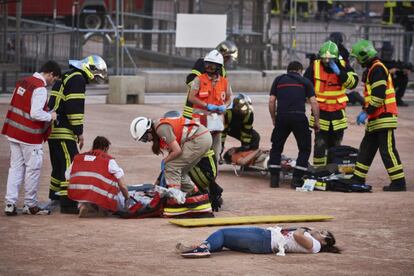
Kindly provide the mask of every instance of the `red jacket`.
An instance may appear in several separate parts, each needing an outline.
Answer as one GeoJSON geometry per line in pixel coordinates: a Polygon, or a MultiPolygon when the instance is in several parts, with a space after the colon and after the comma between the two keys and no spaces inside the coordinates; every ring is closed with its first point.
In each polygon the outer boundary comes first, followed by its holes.
{"type": "Polygon", "coordinates": [[[117,211],[118,201],[118,194],[120,191],[117,178],[108,171],[109,161],[114,158],[99,150],[96,150],[76,155],[73,162],[68,190],[68,197],[73,200],[78,201],[87,201],[112,211],[117,211]]]}
{"type": "MultiPolygon", "coordinates": [[[[34,120],[30,115],[31,107],[31,101],[34,90],[45,86],[43,80],[30,76],[18,82],[14,91],[9,110],[7,113],[5,122],[3,126],[2,133],[3,134],[20,141],[31,144],[41,144],[48,139],[47,138],[50,132],[50,128],[48,122],[34,120]]],[[[47,111],[47,103],[45,103],[44,110],[47,111]]]]}

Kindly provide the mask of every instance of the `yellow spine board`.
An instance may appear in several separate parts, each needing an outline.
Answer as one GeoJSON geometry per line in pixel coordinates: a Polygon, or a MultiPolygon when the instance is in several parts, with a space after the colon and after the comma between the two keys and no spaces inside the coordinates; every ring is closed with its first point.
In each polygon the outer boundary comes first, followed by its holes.
{"type": "Polygon", "coordinates": [[[233,217],[211,218],[187,219],[175,219],[169,220],[170,223],[185,227],[193,227],[210,226],[227,225],[250,224],[280,223],[297,222],[306,222],[319,221],[330,220],[334,218],[333,216],[321,215],[275,215],[273,216],[251,216],[233,217]]]}

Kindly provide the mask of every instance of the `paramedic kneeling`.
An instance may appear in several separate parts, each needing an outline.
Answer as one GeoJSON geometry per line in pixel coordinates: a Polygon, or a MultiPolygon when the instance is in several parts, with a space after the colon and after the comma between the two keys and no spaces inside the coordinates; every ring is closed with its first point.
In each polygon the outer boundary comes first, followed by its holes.
{"type": "Polygon", "coordinates": [[[301,76],[304,68],[300,62],[294,61],[288,64],[287,73],[277,77],[274,81],[271,88],[269,100],[269,111],[274,127],[271,138],[272,146],[270,153],[269,168],[271,175],[270,187],[275,188],[279,187],[279,180],[281,156],[286,141],[291,132],[293,132],[299,149],[299,153],[294,170],[291,187],[295,188],[302,185],[302,177],[307,170],[309,157],[311,152],[311,135],[308,120],[305,114],[305,103],[308,99],[311,105],[312,113],[315,119],[314,130],[319,131],[319,109],[312,84],[310,81],[301,76]]]}
{"type": "Polygon", "coordinates": [[[75,156],[72,164],[67,170],[65,174],[66,179],[69,180],[68,192],[68,196],[71,200],[78,201],[79,217],[102,216],[107,214],[107,211],[115,212],[124,208],[125,204],[125,200],[129,198],[128,191],[123,179],[124,172],[110,155],[107,154],[110,144],[108,139],[98,135],[93,142],[92,150],[75,156]]]}

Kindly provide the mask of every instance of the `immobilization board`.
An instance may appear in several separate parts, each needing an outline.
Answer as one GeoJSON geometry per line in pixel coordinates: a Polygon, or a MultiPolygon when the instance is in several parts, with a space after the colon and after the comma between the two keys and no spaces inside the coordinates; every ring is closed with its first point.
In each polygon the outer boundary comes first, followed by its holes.
{"type": "Polygon", "coordinates": [[[168,222],[184,227],[193,227],[210,226],[227,225],[250,224],[278,223],[298,222],[302,222],[321,221],[330,220],[334,218],[333,216],[321,215],[276,215],[272,216],[251,216],[233,217],[211,218],[187,219],[172,219],[168,222]]]}

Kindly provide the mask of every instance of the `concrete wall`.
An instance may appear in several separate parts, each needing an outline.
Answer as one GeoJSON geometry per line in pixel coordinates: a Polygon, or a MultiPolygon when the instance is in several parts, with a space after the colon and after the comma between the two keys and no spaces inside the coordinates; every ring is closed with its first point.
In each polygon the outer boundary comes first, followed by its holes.
{"type": "Polygon", "coordinates": [[[146,85],[146,81],[145,76],[109,76],[109,93],[107,99],[107,103],[112,104],[144,104],[145,99],[146,85]]]}
{"type": "MultiPolygon", "coordinates": [[[[145,77],[146,89],[146,93],[167,93],[171,92],[178,93],[187,91],[187,87],[185,83],[186,77],[189,73],[189,70],[149,70],[147,71],[143,71],[139,74],[145,77]]],[[[275,77],[281,74],[285,73],[285,71],[228,71],[228,78],[234,92],[269,92],[272,83],[275,77]]]]}
{"type": "MultiPolygon", "coordinates": [[[[139,75],[133,76],[109,76],[109,93],[107,99],[107,103],[112,104],[145,104],[145,93],[186,93],[189,87],[184,83],[189,72],[188,70],[149,70],[147,71],[141,71],[139,75]]],[[[234,93],[247,92],[256,92],[269,93],[272,83],[276,76],[285,73],[285,71],[228,71],[228,78],[234,93]]]]}

